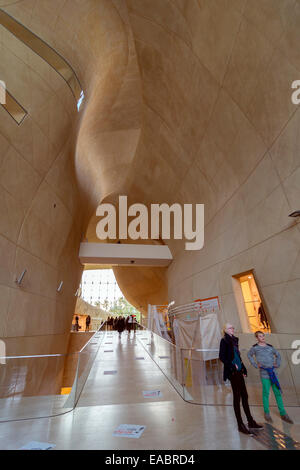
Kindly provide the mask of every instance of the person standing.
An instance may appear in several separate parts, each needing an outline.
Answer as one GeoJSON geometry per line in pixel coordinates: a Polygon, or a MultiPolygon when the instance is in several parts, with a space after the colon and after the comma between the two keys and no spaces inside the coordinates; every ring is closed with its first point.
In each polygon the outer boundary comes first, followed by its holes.
{"type": "Polygon", "coordinates": [[[244,376],[247,376],[247,371],[242,361],[238,346],[238,338],[234,336],[234,327],[228,323],[224,326],[223,331],[224,335],[220,342],[219,359],[224,363],[224,370],[223,377],[225,382],[228,378],[230,381],[233,393],[233,405],[239,431],[245,434],[251,434],[250,429],[261,429],[264,427],[258,424],[257,424],[251,414],[248,402],[248,395],[245,383],[244,376]],[[248,430],[243,422],[241,414],[240,401],[242,400],[243,408],[248,421],[248,430]]]}
{"type": "Polygon", "coordinates": [[[86,318],[86,330],[84,331],[89,331],[91,320],[91,318],[89,314],[86,318]]]}
{"type": "Polygon", "coordinates": [[[261,323],[265,329],[268,329],[269,327],[269,323],[264,309],[262,304],[261,302],[258,311],[258,313],[260,320],[261,323]]]}
{"type": "Polygon", "coordinates": [[[132,328],[134,332],[134,334],[136,333],[136,329],[137,325],[136,317],[135,315],[131,315],[132,321],[132,328]]]}
{"type": "Polygon", "coordinates": [[[129,315],[128,319],[129,331],[129,335],[130,333],[133,329],[133,319],[132,315],[129,315]]]}
{"type": "Polygon", "coordinates": [[[272,388],[277,404],[278,409],[282,420],[293,425],[293,422],[285,410],[282,398],[281,389],[279,382],[274,370],[275,368],[279,368],[281,363],[281,358],[280,354],[271,344],[267,344],[265,340],[265,334],[261,331],[256,331],[255,335],[257,343],[252,346],[248,353],[248,357],[252,366],[259,369],[262,386],[262,395],[265,419],[269,422],[273,421],[270,414],[269,401],[270,388],[272,388]]]}
{"type": "Polygon", "coordinates": [[[125,327],[128,333],[128,338],[130,335],[131,328],[130,319],[130,315],[126,317],[125,323],[125,327]]]}
{"type": "Polygon", "coordinates": [[[81,327],[80,328],[79,322],[79,318],[77,315],[75,318],[75,323],[74,327],[75,331],[76,331],[78,332],[81,327]]]}
{"type": "Polygon", "coordinates": [[[124,330],[125,326],[125,320],[123,316],[119,316],[121,317],[118,317],[117,324],[117,330],[119,334],[119,340],[121,337],[121,335],[124,330]]]}

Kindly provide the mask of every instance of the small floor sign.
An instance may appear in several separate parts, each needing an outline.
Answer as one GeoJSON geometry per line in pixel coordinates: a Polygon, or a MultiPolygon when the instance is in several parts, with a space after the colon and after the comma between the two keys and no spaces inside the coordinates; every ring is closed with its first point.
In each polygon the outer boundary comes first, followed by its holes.
{"type": "Polygon", "coordinates": [[[146,426],[137,425],[131,424],[122,424],[118,426],[118,428],[114,431],[113,435],[116,436],[121,437],[136,438],[140,438],[146,427],[146,426]]]}
{"type": "Polygon", "coordinates": [[[144,398],[161,398],[162,396],[162,392],[159,390],[154,390],[150,391],[143,391],[143,394],[144,398]]]}
{"type": "Polygon", "coordinates": [[[41,442],[35,441],[31,441],[19,449],[20,450],[49,450],[55,447],[57,446],[54,444],[41,442]]]}

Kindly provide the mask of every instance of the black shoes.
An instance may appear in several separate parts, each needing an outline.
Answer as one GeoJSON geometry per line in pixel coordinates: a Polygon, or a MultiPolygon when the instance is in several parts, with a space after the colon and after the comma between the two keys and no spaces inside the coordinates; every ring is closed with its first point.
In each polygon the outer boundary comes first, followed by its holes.
{"type": "Polygon", "coordinates": [[[293,422],[291,418],[286,414],[285,415],[281,415],[281,419],[286,422],[290,424],[293,424],[293,422]]]}
{"type": "Polygon", "coordinates": [[[243,423],[242,424],[238,426],[238,428],[239,432],[240,432],[247,435],[252,435],[252,434],[243,423]]]}
{"type": "Polygon", "coordinates": [[[249,422],[248,423],[249,430],[242,422],[242,424],[238,426],[238,428],[239,432],[240,432],[247,435],[253,435],[252,429],[253,430],[259,430],[263,429],[263,426],[255,422],[257,421],[251,420],[253,421],[249,422]]]}
{"type": "Polygon", "coordinates": [[[259,430],[263,429],[263,426],[257,423],[253,420],[254,421],[248,422],[248,425],[249,429],[255,429],[259,430]]]}

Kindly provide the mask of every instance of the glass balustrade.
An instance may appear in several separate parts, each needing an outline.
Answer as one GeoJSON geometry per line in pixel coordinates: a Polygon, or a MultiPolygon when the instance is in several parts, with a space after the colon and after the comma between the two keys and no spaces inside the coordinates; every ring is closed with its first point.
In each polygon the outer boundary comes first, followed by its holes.
{"type": "MultiPolygon", "coordinates": [[[[223,365],[219,358],[219,349],[182,349],[149,330],[144,329],[136,333],[137,337],[152,358],[184,400],[194,404],[213,405],[232,405],[232,392],[230,382],[223,383],[223,365]]],[[[300,406],[300,366],[293,363],[294,349],[278,349],[281,356],[281,366],[276,371],[283,393],[284,404],[291,407],[300,406]]],[[[247,370],[248,374],[245,379],[249,397],[249,405],[262,406],[262,389],[259,371],[251,365],[247,355],[248,350],[241,349],[241,356],[247,370]]],[[[270,397],[270,406],[276,406],[275,399],[271,390],[270,397]]]]}
{"type": "Polygon", "coordinates": [[[99,348],[105,335],[104,323],[80,351],[70,354],[37,355],[31,356],[13,356],[0,358],[0,421],[7,421],[34,418],[55,416],[72,410],[76,405],[90,371],[99,348]]]}
{"type": "MultiPolygon", "coordinates": [[[[6,421],[55,416],[71,411],[77,404],[99,349],[106,334],[106,326],[104,322],[82,349],[76,353],[64,355],[13,356],[0,358],[0,421],[6,421]]],[[[185,401],[195,404],[223,406],[232,406],[232,393],[230,382],[224,384],[223,377],[223,365],[218,357],[219,353],[218,349],[183,349],[138,324],[135,336],[169,381],[185,401]]],[[[300,406],[300,366],[293,363],[294,349],[279,349],[281,357],[281,365],[277,373],[283,392],[283,397],[285,406],[293,407],[300,406]]],[[[247,350],[241,349],[241,355],[248,372],[246,383],[249,396],[249,405],[262,406],[262,389],[258,370],[251,365],[247,356],[247,350]]],[[[274,397],[271,391],[270,396],[270,406],[277,407],[274,397]]]]}

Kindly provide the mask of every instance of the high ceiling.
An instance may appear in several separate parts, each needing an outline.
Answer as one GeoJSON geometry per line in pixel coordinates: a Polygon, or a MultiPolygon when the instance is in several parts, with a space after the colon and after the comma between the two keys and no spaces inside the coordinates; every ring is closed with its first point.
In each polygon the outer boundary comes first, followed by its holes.
{"type": "MultiPolygon", "coordinates": [[[[182,241],[167,241],[175,259],[168,271],[121,268],[114,270],[120,286],[128,300],[145,310],[148,303],[162,303],[171,299],[182,302],[217,294],[222,300],[224,320],[239,322],[231,276],[255,268],[263,295],[273,314],[276,330],[285,329],[284,306],[288,304],[292,324],[300,327],[296,312],[299,293],[299,224],[286,218],[290,211],[299,209],[300,187],[300,110],[291,102],[291,83],[300,76],[300,0],[25,0],[17,3],[3,0],[0,4],[10,14],[58,51],[73,67],[84,90],[85,100],[81,111],[77,115],[70,92],[50,68],[1,29],[1,73],[6,73],[12,92],[30,111],[25,123],[16,130],[1,110],[1,139],[14,151],[18,151],[29,166],[23,169],[19,181],[32,181],[22,191],[22,210],[18,207],[10,234],[12,258],[22,249],[37,258],[55,284],[63,277],[69,290],[59,308],[72,310],[72,294],[81,273],[76,260],[80,240],[94,231],[96,206],[103,201],[114,200],[120,195],[128,195],[132,201],[144,203],[205,203],[205,248],[198,252],[186,252],[182,241]],[[61,202],[60,216],[52,215],[49,209],[55,194],[61,202]],[[46,235],[38,221],[43,210],[46,215],[42,221],[50,227],[46,235]]],[[[10,269],[20,271],[23,265],[37,261],[23,259],[10,269]]],[[[16,189],[6,183],[6,189],[17,202],[16,189]]],[[[49,292],[51,308],[55,311],[57,299],[49,292]]],[[[15,287],[10,279],[2,283],[14,292],[15,287]]],[[[37,297],[44,294],[33,290],[37,297]]],[[[7,313],[12,308],[8,300],[7,313]]]]}

